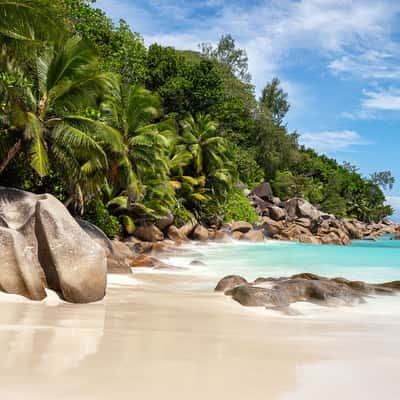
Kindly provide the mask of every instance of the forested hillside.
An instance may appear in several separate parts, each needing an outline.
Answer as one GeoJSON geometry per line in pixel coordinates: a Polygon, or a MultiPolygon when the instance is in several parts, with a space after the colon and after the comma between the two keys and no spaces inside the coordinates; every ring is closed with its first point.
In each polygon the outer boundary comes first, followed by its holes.
{"type": "Polygon", "coordinates": [[[110,235],[132,231],[139,220],[158,219],[172,211],[181,224],[193,215],[206,221],[219,216],[229,219],[254,219],[255,215],[237,184],[242,181],[249,188],[265,180],[271,182],[275,193],[283,200],[296,196],[304,198],[339,217],[353,217],[363,220],[378,220],[393,212],[385,203],[382,188],[393,185],[392,175],[386,171],[363,177],[350,164],[343,164],[298,145],[298,134],[287,130],[285,117],[290,108],[289,99],[276,78],[267,83],[258,99],[248,71],[246,51],[238,48],[230,34],[222,36],[218,44],[199,43],[199,52],[180,51],[154,43],[146,49],[140,34],[135,32],[122,20],[116,25],[91,2],[76,0],[0,0],[0,184],[37,192],[51,192],[66,204],[72,213],[79,214],[99,225],[110,235]]]}

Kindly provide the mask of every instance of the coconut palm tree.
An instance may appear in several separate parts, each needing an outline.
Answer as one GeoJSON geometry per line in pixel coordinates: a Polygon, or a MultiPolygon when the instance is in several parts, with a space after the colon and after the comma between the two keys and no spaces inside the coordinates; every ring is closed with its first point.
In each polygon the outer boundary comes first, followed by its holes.
{"type": "MultiPolygon", "coordinates": [[[[228,149],[228,145],[225,139],[219,135],[217,130],[218,126],[216,122],[212,120],[211,116],[206,114],[197,114],[195,120],[191,115],[183,120],[181,124],[183,129],[180,142],[185,145],[186,149],[192,156],[192,160],[190,166],[190,170],[184,175],[191,175],[196,178],[204,177],[204,185],[208,194],[221,194],[229,189],[232,184],[232,178],[234,175],[234,169],[229,159],[228,149]]],[[[199,198],[205,196],[201,192],[199,198]]]]}
{"type": "Polygon", "coordinates": [[[122,133],[124,145],[124,153],[116,154],[111,163],[110,189],[107,196],[109,200],[107,204],[119,216],[128,234],[132,229],[134,219],[156,219],[164,214],[173,207],[175,200],[174,187],[169,178],[170,167],[168,155],[169,149],[176,135],[176,128],[172,121],[155,122],[161,115],[161,103],[159,97],[139,84],[126,87],[121,87],[118,95],[104,102],[101,107],[104,119],[122,133]]]}
{"type": "Polygon", "coordinates": [[[208,175],[218,170],[223,168],[226,162],[226,156],[228,149],[227,143],[225,139],[218,135],[217,128],[218,126],[216,122],[212,120],[211,116],[207,114],[197,114],[195,119],[190,115],[181,122],[183,130],[181,142],[185,144],[187,149],[192,155],[192,166],[195,176],[208,175]]]}
{"type": "Polygon", "coordinates": [[[33,169],[41,176],[48,174],[50,167],[50,161],[63,170],[70,183],[79,191],[90,192],[96,190],[108,166],[107,151],[123,152],[123,144],[119,132],[102,122],[83,116],[86,107],[95,106],[101,97],[112,92],[117,85],[116,78],[112,74],[99,72],[97,54],[89,43],[78,37],[69,37],[61,44],[49,45],[42,49],[36,61],[35,68],[29,74],[23,74],[23,69],[18,67],[18,61],[11,59],[4,50],[0,55],[0,66],[2,74],[5,78],[2,83],[3,103],[1,113],[1,135],[7,143],[12,143],[0,162],[0,175],[12,158],[22,151],[29,157],[33,169]],[[11,78],[17,82],[7,82],[11,78]]]}

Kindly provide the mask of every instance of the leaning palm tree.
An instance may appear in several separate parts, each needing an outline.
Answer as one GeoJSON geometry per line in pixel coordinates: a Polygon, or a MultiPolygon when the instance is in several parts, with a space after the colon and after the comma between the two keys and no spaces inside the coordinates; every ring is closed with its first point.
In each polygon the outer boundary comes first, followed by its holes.
{"type": "Polygon", "coordinates": [[[79,192],[93,192],[98,186],[108,166],[107,151],[123,152],[123,144],[119,132],[102,122],[84,116],[84,109],[95,106],[99,99],[106,94],[111,93],[117,85],[116,78],[111,74],[99,72],[97,54],[89,43],[78,37],[70,37],[60,44],[47,45],[40,51],[34,70],[24,76],[22,68],[16,68],[19,62],[10,58],[5,50],[0,55],[0,68],[4,77],[2,89],[4,103],[0,112],[2,119],[0,127],[2,136],[9,146],[0,163],[0,174],[18,153],[23,152],[29,157],[32,168],[41,176],[48,174],[51,162],[63,171],[68,178],[72,190],[79,192]],[[6,80],[17,76],[17,84],[6,80]]]}

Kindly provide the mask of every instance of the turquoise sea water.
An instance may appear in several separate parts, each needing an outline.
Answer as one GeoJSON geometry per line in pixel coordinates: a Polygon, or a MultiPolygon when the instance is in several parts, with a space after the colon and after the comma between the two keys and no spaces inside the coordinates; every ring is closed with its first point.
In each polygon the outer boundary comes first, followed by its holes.
{"type": "Polygon", "coordinates": [[[192,260],[198,260],[205,263],[206,267],[195,267],[199,271],[221,277],[230,274],[236,274],[241,275],[248,279],[254,279],[261,276],[287,276],[302,272],[310,272],[329,277],[342,276],[349,279],[377,282],[400,280],[400,241],[390,240],[390,236],[385,236],[376,241],[354,241],[351,246],[314,245],[272,241],[259,244],[236,242],[225,244],[213,244],[206,246],[192,246],[190,254],[179,257],[175,257],[169,261],[177,265],[188,266],[192,260]]]}

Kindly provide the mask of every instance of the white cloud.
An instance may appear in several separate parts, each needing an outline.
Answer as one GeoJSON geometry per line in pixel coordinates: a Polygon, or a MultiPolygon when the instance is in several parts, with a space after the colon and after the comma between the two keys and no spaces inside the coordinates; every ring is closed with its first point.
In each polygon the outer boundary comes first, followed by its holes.
{"type": "Polygon", "coordinates": [[[365,109],[379,110],[388,111],[400,111],[400,89],[392,88],[386,89],[380,89],[376,91],[365,90],[364,93],[365,97],[362,101],[362,107],[365,109]]]}
{"type": "Polygon", "coordinates": [[[400,79],[400,67],[398,63],[398,58],[393,52],[381,51],[375,49],[371,49],[359,54],[346,54],[332,61],[328,66],[333,73],[338,75],[351,77],[356,76],[363,79],[400,79]]]}
{"type": "Polygon", "coordinates": [[[380,71],[380,65],[390,59],[394,46],[390,37],[396,12],[400,11],[400,3],[389,0],[376,2],[372,0],[301,0],[297,1],[285,0],[273,0],[262,2],[233,2],[210,0],[199,2],[176,0],[149,0],[143,4],[136,2],[132,5],[128,0],[98,0],[98,5],[111,13],[112,18],[123,17],[131,23],[133,28],[143,32],[147,44],[156,41],[166,45],[173,45],[178,48],[197,50],[197,44],[206,41],[217,42],[222,33],[230,33],[237,39],[239,46],[246,48],[249,56],[249,69],[259,90],[282,66],[290,56],[290,50],[305,49],[322,53],[331,61],[328,68],[336,73],[356,73],[365,76],[366,72],[362,61],[358,62],[356,56],[362,60],[375,59],[375,69],[381,74],[397,74],[399,70],[393,66],[393,71],[380,71]],[[203,12],[213,6],[210,16],[192,10],[203,12]]]}
{"type": "Polygon", "coordinates": [[[300,135],[299,142],[307,147],[309,147],[321,152],[325,152],[344,151],[355,145],[366,145],[370,143],[363,138],[360,134],[354,131],[346,130],[342,131],[330,131],[315,133],[307,133],[300,135]]]}

